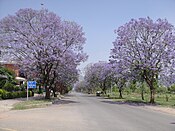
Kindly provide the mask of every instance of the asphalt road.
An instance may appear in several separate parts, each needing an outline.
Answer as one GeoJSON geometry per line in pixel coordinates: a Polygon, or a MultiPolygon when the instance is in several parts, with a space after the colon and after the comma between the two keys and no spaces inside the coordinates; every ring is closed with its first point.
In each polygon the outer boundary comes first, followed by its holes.
{"type": "Polygon", "coordinates": [[[91,95],[87,95],[76,93],[72,93],[67,96],[62,100],[57,102],[53,105],[49,107],[45,108],[32,109],[19,111],[11,111],[0,113],[0,130],[5,131],[175,131],[175,116],[162,113],[147,109],[141,106],[130,105],[117,103],[111,101],[111,100],[100,98],[102,97],[96,97],[91,95]]]}

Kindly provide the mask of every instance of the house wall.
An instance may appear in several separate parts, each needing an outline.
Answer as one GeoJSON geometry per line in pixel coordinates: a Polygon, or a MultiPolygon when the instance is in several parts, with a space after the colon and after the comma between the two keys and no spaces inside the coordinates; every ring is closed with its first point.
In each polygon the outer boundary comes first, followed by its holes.
{"type": "Polygon", "coordinates": [[[19,68],[14,64],[4,64],[4,66],[10,70],[14,71],[15,72],[15,76],[18,77],[19,75],[19,68]]]}

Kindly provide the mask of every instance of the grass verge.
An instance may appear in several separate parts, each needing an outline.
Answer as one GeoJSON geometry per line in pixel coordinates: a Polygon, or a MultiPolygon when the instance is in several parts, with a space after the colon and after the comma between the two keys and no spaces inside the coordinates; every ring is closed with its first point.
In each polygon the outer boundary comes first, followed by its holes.
{"type": "MultiPolygon", "coordinates": [[[[149,101],[150,97],[150,95],[148,94],[144,94],[144,100],[141,99],[141,95],[137,93],[126,94],[125,92],[123,95],[123,99],[120,99],[118,96],[120,95],[117,93],[113,94],[108,96],[110,97],[107,98],[114,99],[114,101],[119,102],[133,103],[138,104],[143,104],[150,105],[149,101]]],[[[158,106],[168,107],[175,108],[175,94],[156,94],[155,99],[155,104],[153,105],[160,105],[158,106]]]]}
{"type": "Polygon", "coordinates": [[[50,100],[27,100],[29,101],[25,101],[14,104],[12,110],[21,110],[35,108],[41,108],[46,107],[52,104],[52,101],[50,100]]]}

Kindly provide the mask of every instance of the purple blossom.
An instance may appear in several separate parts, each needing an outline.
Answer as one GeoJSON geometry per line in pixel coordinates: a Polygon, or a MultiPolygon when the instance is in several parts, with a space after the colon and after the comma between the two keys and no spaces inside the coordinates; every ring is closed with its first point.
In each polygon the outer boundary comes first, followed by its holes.
{"type": "Polygon", "coordinates": [[[151,19],[149,17],[145,18],[141,18],[137,20],[133,19],[131,21],[120,27],[115,32],[117,35],[116,39],[113,43],[114,47],[111,51],[110,61],[114,63],[116,63],[116,67],[120,69],[117,70],[124,72],[127,71],[127,77],[129,73],[131,77],[136,76],[135,71],[139,72],[139,75],[143,75],[142,76],[149,86],[151,91],[151,98],[150,102],[154,103],[154,95],[155,89],[154,84],[157,80],[158,76],[162,74],[161,73],[168,68],[174,68],[174,64],[173,63],[174,59],[175,47],[175,41],[174,26],[169,23],[166,19],[159,19],[155,22],[151,19]]]}
{"type": "Polygon", "coordinates": [[[26,70],[31,74],[32,71],[34,75],[29,77],[35,77],[42,80],[45,86],[46,90],[48,85],[50,89],[57,81],[65,85],[73,84],[77,80],[78,74],[77,66],[82,62],[87,59],[87,55],[83,51],[83,46],[85,43],[86,39],[85,39],[83,30],[81,26],[74,22],[62,21],[61,18],[54,13],[49,11],[45,9],[39,10],[35,10],[28,8],[30,9],[21,9],[13,16],[10,15],[0,20],[0,36],[1,46],[9,51],[9,52],[22,68],[26,70]]]}

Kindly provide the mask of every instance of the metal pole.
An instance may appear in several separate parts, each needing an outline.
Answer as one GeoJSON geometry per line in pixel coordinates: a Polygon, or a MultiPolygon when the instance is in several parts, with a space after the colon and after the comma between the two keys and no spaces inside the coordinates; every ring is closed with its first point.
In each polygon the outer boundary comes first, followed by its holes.
{"type": "Polygon", "coordinates": [[[27,102],[28,100],[28,81],[27,83],[27,102]]]}

